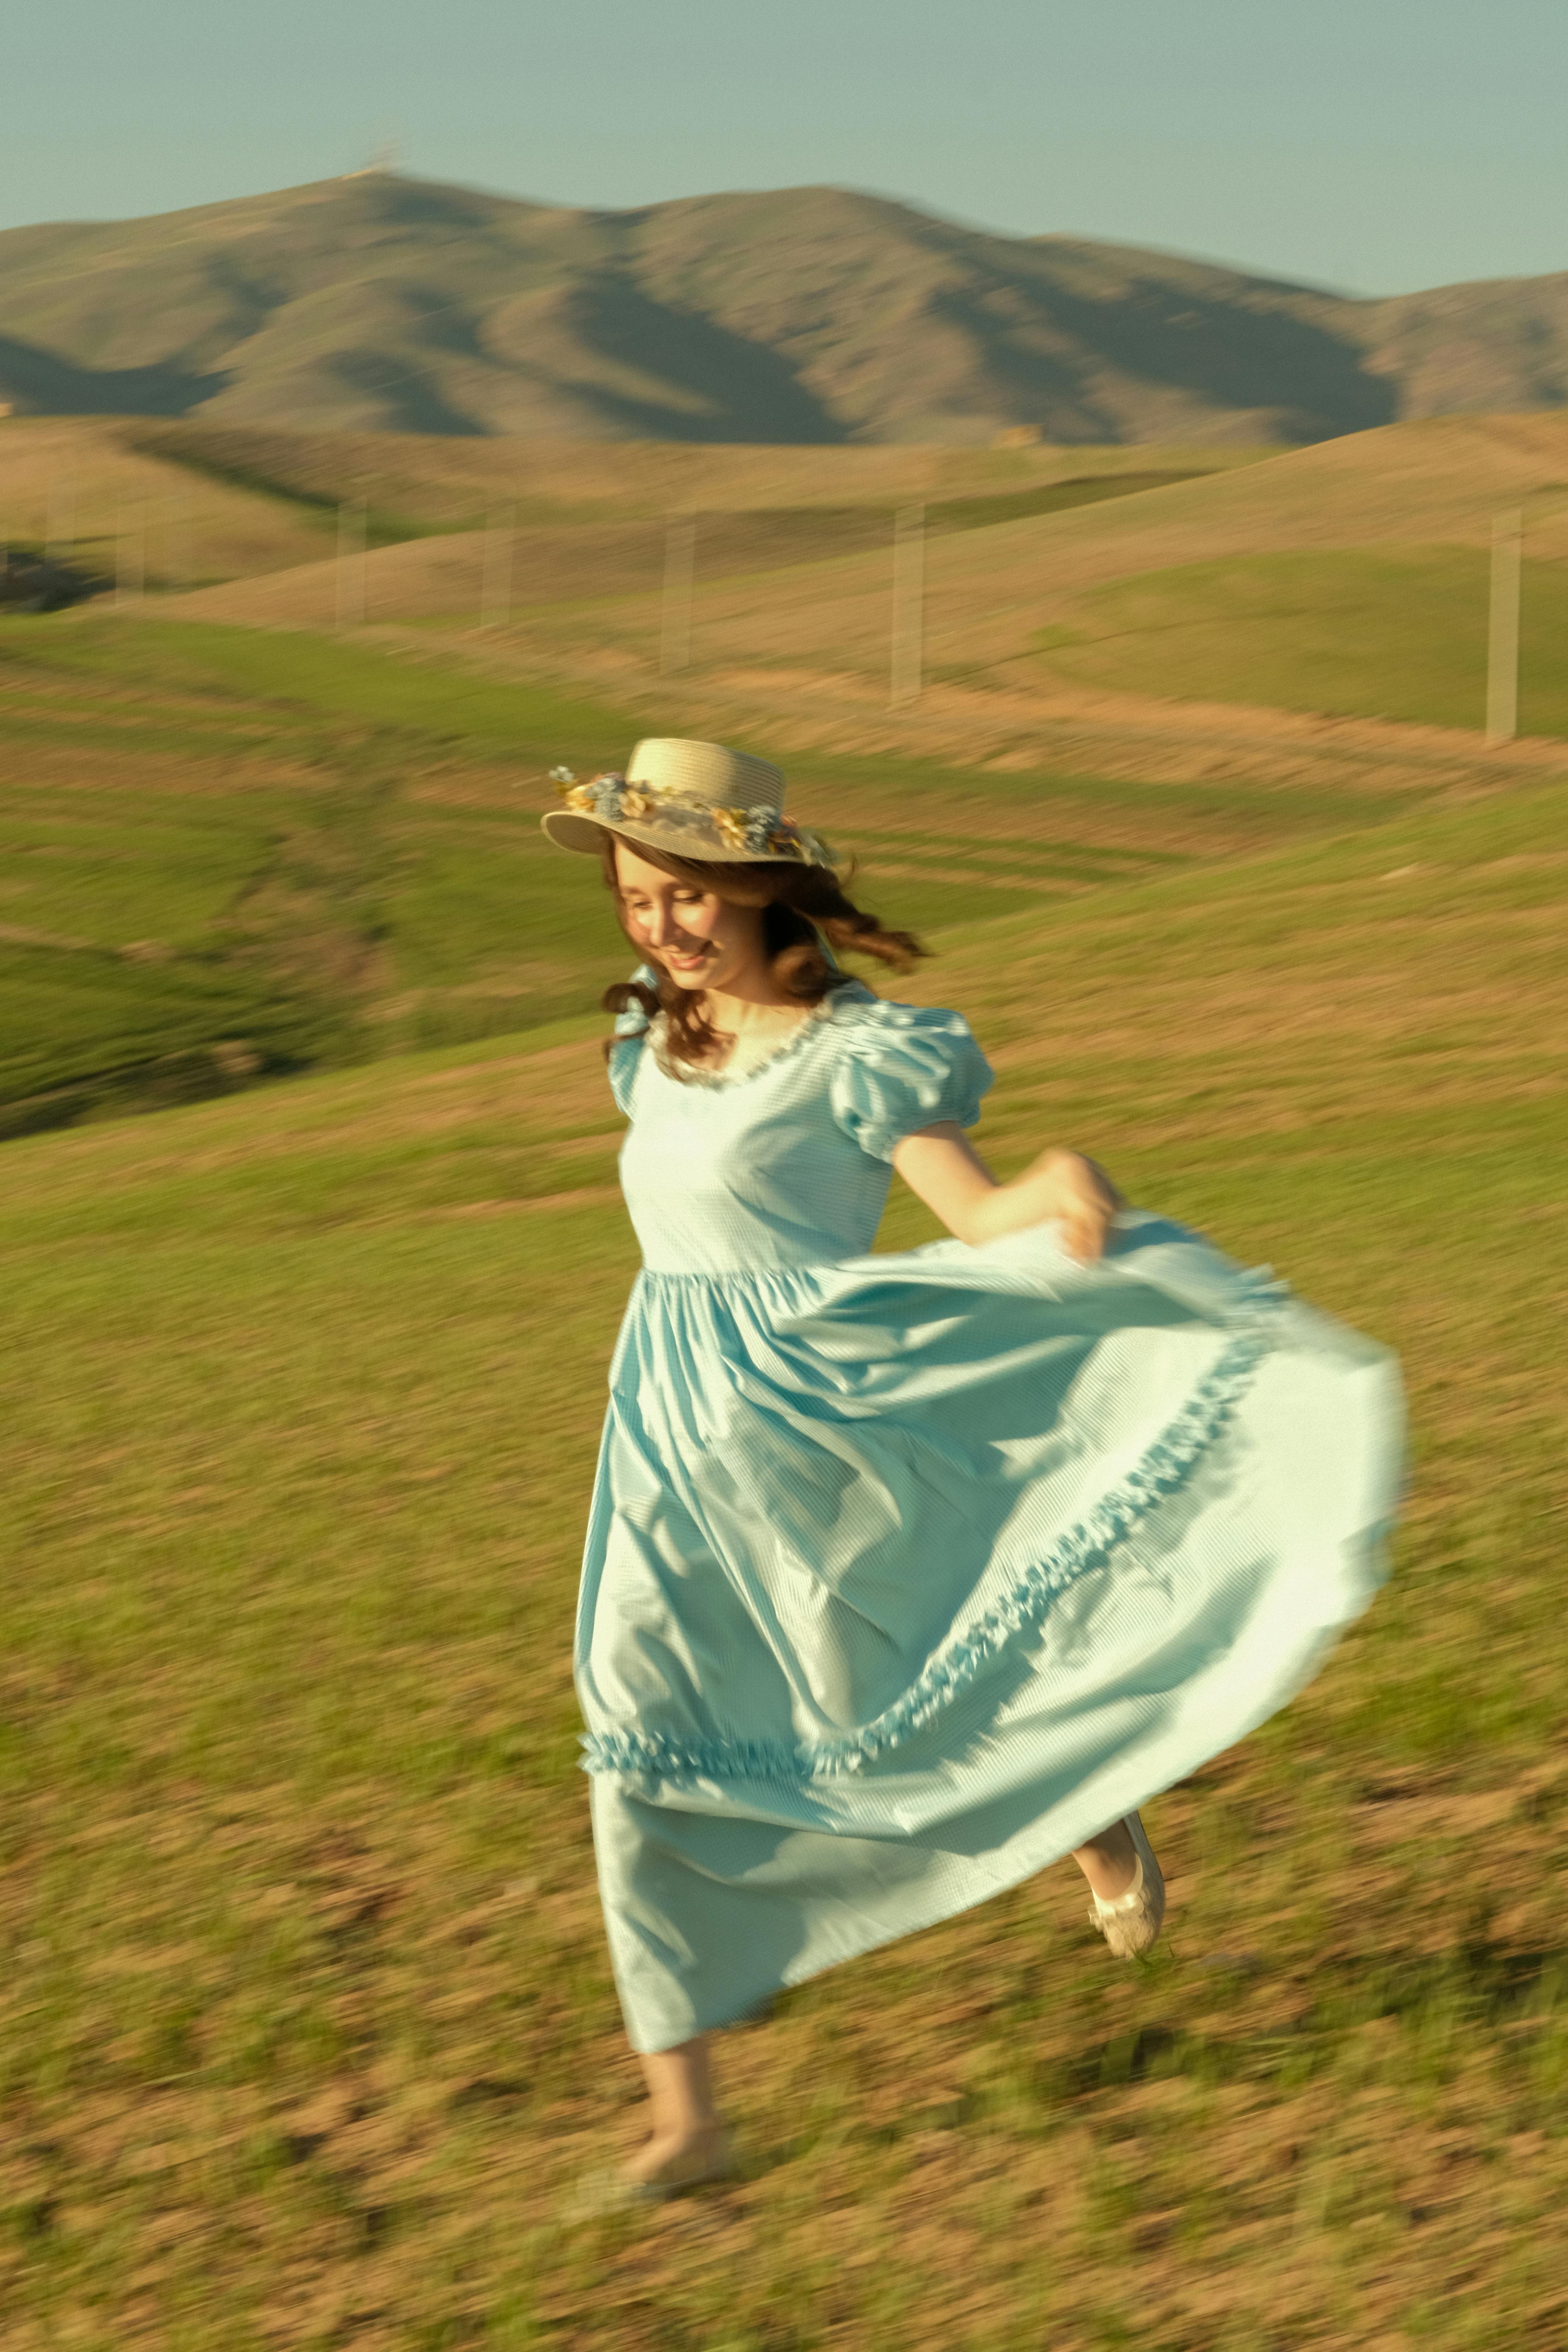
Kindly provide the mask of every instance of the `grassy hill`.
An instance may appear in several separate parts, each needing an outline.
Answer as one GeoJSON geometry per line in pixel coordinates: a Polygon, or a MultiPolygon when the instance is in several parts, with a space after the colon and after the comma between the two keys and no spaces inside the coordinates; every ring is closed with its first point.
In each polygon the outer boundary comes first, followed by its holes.
{"type": "Polygon", "coordinates": [[[1542,415],[1426,419],[1283,453],[1163,445],[1139,448],[735,447],[313,433],[174,423],[13,418],[0,427],[0,539],[34,551],[62,541],[80,571],[110,578],[130,553],[149,609],[200,619],[327,632],[344,617],[337,516],[344,498],[366,509],[370,551],[350,610],[416,667],[454,655],[475,675],[611,705],[635,728],[655,702],[700,732],[766,731],[798,750],[827,739],[848,750],[895,747],[866,720],[887,699],[892,517],[910,502],[925,509],[925,719],[951,688],[987,698],[967,709],[978,758],[1004,745],[1026,765],[1051,766],[1025,739],[1053,729],[1070,693],[1252,706],[1476,730],[1484,710],[1488,547],[1499,511],[1522,510],[1528,524],[1521,725],[1535,737],[1568,733],[1564,561],[1568,556],[1568,420],[1542,415]],[[697,534],[691,660],[676,688],[661,678],[662,582],[669,516],[688,515],[697,534]]]}
{"type": "MultiPolygon", "coordinates": [[[[1487,551],[1498,512],[1524,510],[1528,520],[1523,724],[1544,734],[1564,728],[1568,638],[1560,624],[1568,543],[1568,415],[1436,419],[1383,428],[1100,503],[933,538],[925,562],[925,656],[933,682],[1016,696],[1012,724],[1046,723],[1063,688],[1271,705],[1479,728],[1483,719],[1487,551]]],[[[890,613],[887,541],[875,551],[733,578],[700,575],[692,613],[693,692],[734,683],[760,705],[836,696],[886,700],[890,613]]],[[[579,675],[657,676],[661,609],[647,580],[622,596],[531,610],[517,643],[579,675]]],[[[302,614],[325,592],[304,573],[212,592],[189,609],[282,621],[295,593],[302,614]]],[[[374,608],[388,621],[422,611],[419,578],[430,566],[418,551],[387,551],[374,608]]]]}
{"type": "MultiPolygon", "coordinates": [[[[1567,802],[1562,786],[1443,807],[1384,802],[1382,823],[1108,879],[1083,899],[957,898],[921,993],[966,1009],[1001,1071],[983,1140],[1005,1169],[1050,1136],[1098,1148],[1137,1198],[1189,1218],[1401,1349],[1412,1387],[1416,1466],[1394,1583],[1310,1692],[1272,1727],[1151,1808],[1173,1886],[1169,1938],[1148,1971],[1110,1963],[1064,1871],[789,1996],[765,2030],[723,2036],[718,2063],[745,2157],[738,2185],[640,2221],[571,2226],[574,2182],[631,2140],[637,2093],[605,1964],[567,1668],[577,1549],[610,1340],[635,1255],[613,1188],[617,1128],[589,1035],[474,1044],[7,1146],[0,1153],[8,1508],[0,1517],[0,1937],[1,2337],[139,2352],[435,2347],[889,2352],[1248,2351],[1318,2343],[1510,2351],[1560,2341],[1568,2025],[1558,1886],[1564,1825],[1560,1264],[1568,1004],[1567,802]]],[[[323,658],[311,692],[252,667],[245,709],[289,729],[301,791],[327,799],[326,753],[365,717],[369,668],[323,658]]],[[[244,798],[237,675],[192,632],[167,639],[145,702],[144,806],[175,690],[244,798]]],[[[188,852],[179,916],[199,935],[237,869],[188,852]]],[[[93,729],[113,703],[84,667],[68,675],[93,729]]],[[[1025,824],[1004,795],[994,841],[1007,878],[1025,824]]],[[[249,772],[263,824],[282,780],[249,772]]],[[[926,1230],[906,1202],[887,1238],[926,1230]]]]}
{"type": "MultiPolygon", "coordinates": [[[[1479,728],[1484,709],[1488,549],[1498,513],[1521,510],[1528,527],[1521,723],[1542,737],[1568,731],[1563,572],[1568,553],[1568,418],[1545,415],[1427,419],[1288,452],[860,449],[748,450],[268,434],[189,425],[145,428],[161,464],[243,471],[258,495],[326,511],[334,487],[407,516],[410,537],[372,551],[363,572],[363,617],[383,631],[408,624],[470,633],[488,616],[482,659],[493,676],[553,677],[624,702],[673,692],[659,676],[667,518],[686,511],[697,531],[692,656],[679,693],[709,730],[789,723],[834,703],[886,701],[893,511],[918,501],[927,513],[924,635],[930,710],[955,686],[1010,697],[1008,728],[1048,727],[1067,688],[1479,728]],[[507,626],[488,613],[496,564],[505,568],[507,626]]],[[[290,628],[331,629],[341,609],[335,542],[317,530],[311,561],[241,574],[170,604],[188,616],[290,628]]]]}
{"type": "MultiPolygon", "coordinates": [[[[1552,743],[1484,751],[1472,726],[1490,518],[1528,508],[1526,724],[1566,728],[1568,422],[1545,415],[1407,424],[1218,471],[1212,452],[563,444],[23,417],[0,431],[41,541],[62,476],[111,547],[124,517],[184,494],[210,523],[205,589],[44,616],[0,626],[0,1244],[6,1269],[7,1509],[0,1517],[0,2347],[189,2352],[1281,2352],[1307,2343],[1533,2348],[1568,2326],[1551,2214],[1563,2203],[1568,2009],[1554,1876],[1565,1822],[1559,1370],[1568,980],[1568,784],[1552,743]],[[785,754],[795,807],[859,855],[857,896],[938,947],[907,992],[969,1012],[1000,1073],[981,1139],[1005,1171],[1052,1137],[1098,1148],[1136,1198],[1184,1216],[1401,1349],[1415,1402],[1414,1485],[1391,1589],[1297,1707],[1152,1809],[1173,1894],[1171,1933],[1150,1970],[1115,1969],[1061,1873],[788,1998],[766,2031],[725,2036],[720,2064],[746,2157],[739,2185],[632,2225],[571,2226],[572,2184],[635,2129],[595,1900],[566,1664],[582,1513],[611,1337],[632,1266],[594,1003],[628,959],[591,865],[550,852],[536,827],[554,762],[589,770],[667,729],[785,754]],[[886,710],[889,510],[927,504],[931,691],[912,711],[886,710]],[[658,674],[658,556],[668,510],[701,509],[693,668],[658,674]],[[331,635],[333,506],[347,494],[397,539],[367,557],[371,625],[331,635]],[[479,631],[486,514],[518,509],[514,620],[479,631]]],[[[931,1230],[903,1198],[884,1239],[931,1230]]]]}
{"type": "Polygon", "coordinates": [[[47,549],[85,580],[110,587],[123,572],[132,585],[157,593],[304,564],[331,547],[335,516],[298,498],[203,473],[152,446],[136,426],[72,418],[20,416],[0,419],[0,545],[41,553],[47,549]]]}
{"type": "Polygon", "coordinates": [[[198,415],[222,424],[723,443],[983,443],[1019,426],[1056,442],[1305,441],[1437,412],[1561,405],[1568,346],[1568,276],[1459,288],[1387,301],[1358,301],[1170,256],[1075,239],[989,236],[877,197],[830,188],[706,196],[615,214],[556,208],[375,172],[142,221],[41,225],[0,235],[0,395],[25,412],[198,415]]]}
{"type": "Polygon", "coordinates": [[[590,705],[401,667],[371,652],[126,618],[72,625],[12,622],[0,640],[0,705],[12,757],[0,793],[0,953],[7,982],[0,1020],[0,1131],[220,1087],[256,1073],[540,1022],[593,1001],[558,936],[570,921],[590,929],[599,908],[574,867],[560,877],[561,908],[540,907],[543,844],[512,791],[521,774],[535,808],[552,760],[590,763],[625,722],[590,705]]]}
{"type": "MultiPolygon", "coordinates": [[[[900,509],[919,502],[931,539],[1142,495],[1144,490],[1255,461],[1263,452],[1044,450],[1009,454],[903,450],[899,469],[864,462],[889,453],[858,450],[812,452],[809,468],[712,467],[705,451],[678,451],[698,463],[666,468],[658,445],[622,445],[650,463],[625,469],[618,495],[605,483],[596,502],[507,494],[520,479],[529,486],[551,444],[494,441],[477,445],[491,459],[483,477],[469,468],[466,520],[427,532],[415,526],[372,553],[356,602],[364,620],[448,618],[489,624],[489,608],[504,594],[507,619],[602,598],[658,596],[664,577],[671,508],[652,503],[659,488],[694,532],[694,559],[702,582],[766,573],[860,553],[885,566],[900,509]],[[474,511],[479,479],[488,479],[489,504],[474,511]]],[[[341,575],[335,544],[303,564],[241,575],[180,609],[209,618],[289,627],[332,628],[340,614],[341,575]]],[[[359,478],[359,436],[298,436],[310,451],[304,463],[277,436],[234,435],[197,426],[171,429],[202,448],[263,442],[277,478],[359,478]]],[[[426,493],[430,505],[455,504],[462,491],[437,474],[426,493]]],[[[583,452],[565,444],[568,465],[583,452]]]]}
{"type": "Polygon", "coordinates": [[[672,511],[699,518],[705,569],[744,570],[886,545],[898,507],[924,501],[935,530],[951,530],[1089,503],[1253,461],[1262,451],[1187,445],[1122,448],[767,447],[321,432],[151,420],[17,416],[0,420],[0,546],[56,557],[97,586],[159,595],[316,566],[321,620],[333,624],[341,507],[357,506],[370,551],[433,540],[444,542],[405,557],[411,581],[453,573],[458,607],[479,614],[486,554],[474,530],[506,527],[517,602],[558,601],[658,577],[667,520],[672,511]]]}
{"type": "MultiPolygon", "coordinates": [[[[1077,683],[1215,702],[1245,701],[1330,713],[1365,714],[1474,729],[1486,709],[1489,558],[1480,548],[1406,548],[1282,553],[1159,570],[1073,601],[1068,619],[1043,628],[1037,641],[1052,676],[1077,683]]],[[[1522,580],[1520,725],[1526,733],[1568,738],[1568,567],[1560,560],[1527,563],[1522,580]]]]}
{"type": "Polygon", "coordinates": [[[63,436],[102,512],[179,475],[208,484],[229,555],[258,549],[268,570],[195,592],[6,624],[0,635],[0,713],[12,755],[0,793],[0,1134],[205,1094],[275,1075],[585,1017],[622,956],[593,873],[549,853],[536,828],[552,764],[605,765],[643,731],[708,732],[787,755],[801,814],[858,845],[865,889],[919,929],[1057,902],[1175,862],[1230,857],[1282,838],[1379,822],[1392,805],[1489,789],[1531,771],[1529,747],[1501,764],[1473,740],[1484,694],[1487,539],[1500,500],[1531,504],[1522,721],[1568,734],[1568,524],[1549,485],[1568,472],[1568,422],[1545,419],[1428,421],[1163,482],[1172,452],[1114,453],[1101,475],[1064,451],[710,451],[622,445],[597,479],[581,449],[552,478],[538,446],[251,434],[180,424],[127,442],[119,427],[23,419],[7,437],[45,482],[63,436]],[[929,694],[913,713],[886,713],[889,512],[908,489],[926,492],[929,694]],[[352,482],[416,535],[368,555],[365,629],[334,635],[336,561],[279,562],[300,544],[321,546],[331,488],[352,482]],[[700,516],[692,667],[658,676],[659,575],[672,467],[685,490],[731,501],[700,516]],[[511,622],[477,630],[491,541],[457,528],[481,450],[535,519],[510,535],[511,622]],[[1445,727],[1432,742],[1394,730],[1321,744],[1280,730],[1287,708],[1445,727]],[[1226,701],[1270,706],[1237,735],[1217,715],[1226,701]],[[1194,696],[1216,709],[1184,738],[1175,706],[1194,696]]]}
{"type": "MultiPolygon", "coordinates": [[[[639,714],[458,667],[439,646],[421,656],[302,635],[281,635],[126,614],[10,621],[0,639],[0,716],[10,752],[0,806],[0,1134],[226,1089],[255,1077],[584,1017],[626,960],[592,866],[553,853],[537,829],[553,763],[590,770],[623,756],[637,733],[679,723],[679,706],[639,714]]],[[[941,931],[973,914],[1049,905],[1173,865],[1231,856],[1266,841],[1376,820],[1394,800],[1444,793],[1453,778],[1417,769],[1362,790],[1350,774],[1215,785],[1042,761],[1005,775],[910,756],[791,759],[795,805],[857,846],[864,891],[917,928],[941,931]]]]}

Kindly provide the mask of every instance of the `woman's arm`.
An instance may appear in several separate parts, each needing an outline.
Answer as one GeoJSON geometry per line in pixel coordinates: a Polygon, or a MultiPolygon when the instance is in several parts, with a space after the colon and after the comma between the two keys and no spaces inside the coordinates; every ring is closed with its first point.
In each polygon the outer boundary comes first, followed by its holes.
{"type": "Polygon", "coordinates": [[[943,1123],[904,1138],[894,1150],[891,1162],[899,1174],[959,1240],[973,1244],[1048,1220],[1058,1224],[1069,1253],[1087,1262],[1101,1255],[1110,1221],[1122,1202],[1113,1185],[1095,1163],[1070,1150],[1049,1149],[1021,1174],[1005,1183],[997,1181],[954,1123],[943,1123]]]}

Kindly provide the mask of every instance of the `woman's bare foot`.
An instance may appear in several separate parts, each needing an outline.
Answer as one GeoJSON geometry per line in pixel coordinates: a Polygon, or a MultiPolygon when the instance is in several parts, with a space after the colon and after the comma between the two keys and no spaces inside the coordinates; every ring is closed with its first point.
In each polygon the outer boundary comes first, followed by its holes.
{"type": "Polygon", "coordinates": [[[700,2035],[683,2044],[642,2058],[649,2093],[650,2136],[619,2176],[630,2194],[667,2192],[721,2177],[731,2167],[730,2136],[715,2103],[707,2038],[700,2035]]]}
{"type": "Polygon", "coordinates": [[[647,2189],[669,2190],[722,2178],[730,2171],[731,2161],[730,2134],[722,2122],[716,2119],[710,2124],[683,2132],[655,2132],[622,2169],[627,2182],[647,2189]]]}
{"type": "Polygon", "coordinates": [[[580,2221],[652,2203],[728,2176],[733,2168],[730,2135],[714,2102],[706,2038],[700,2036],[673,2049],[642,2057],[649,2092],[650,2137],[622,2168],[593,2173],[580,2183],[571,2212],[580,2221]]]}

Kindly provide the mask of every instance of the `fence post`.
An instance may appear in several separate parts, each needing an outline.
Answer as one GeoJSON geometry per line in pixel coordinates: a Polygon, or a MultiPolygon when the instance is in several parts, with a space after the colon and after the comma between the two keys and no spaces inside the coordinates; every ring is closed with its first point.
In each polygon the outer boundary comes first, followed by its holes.
{"type": "Polygon", "coordinates": [[[366,514],[363,501],[346,501],[340,504],[336,581],[337,627],[341,631],[363,624],[365,616],[365,556],[366,514]]]}
{"type": "Polygon", "coordinates": [[[47,562],[63,563],[67,559],[68,551],[74,549],[76,536],[75,517],[75,482],[71,476],[51,480],[47,496],[47,513],[45,557],[47,562]]]}
{"type": "Polygon", "coordinates": [[[909,706],[918,698],[922,688],[925,508],[920,504],[897,510],[894,522],[893,583],[889,706],[894,709],[909,706]]]}
{"type": "Polygon", "coordinates": [[[116,606],[122,607],[140,602],[143,594],[145,573],[145,501],[136,501],[129,508],[122,502],[119,509],[116,541],[116,606]],[[134,527],[128,526],[128,514],[134,517],[134,527]]]}
{"type": "Polygon", "coordinates": [[[1494,518],[1491,560],[1487,692],[1486,739],[1489,744],[1500,745],[1514,740],[1518,726],[1521,591],[1523,526],[1523,509],[1510,509],[1494,518]]]}
{"type": "Polygon", "coordinates": [[[163,565],[163,585],[171,593],[179,593],[191,585],[190,550],[190,502],[188,498],[172,493],[164,501],[163,509],[164,561],[163,565]]]}
{"type": "Polygon", "coordinates": [[[515,508],[510,508],[491,512],[485,536],[480,614],[480,627],[503,627],[510,620],[515,508]]]}
{"type": "Polygon", "coordinates": [[[667,674],[685,668],[689,663],[691,648],[691,610],[695,562],[696,522],[689,519],[672,520],[667,525],[661,621],[660,671],[667,674]]]}

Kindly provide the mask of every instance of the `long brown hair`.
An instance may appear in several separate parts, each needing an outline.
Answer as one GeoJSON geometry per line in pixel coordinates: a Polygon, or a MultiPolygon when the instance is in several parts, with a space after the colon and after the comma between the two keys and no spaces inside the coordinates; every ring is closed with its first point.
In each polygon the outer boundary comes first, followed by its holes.
{"type": "MultiPolygon", "coordinates": [[[[628,842],[637,857],[701,891],[763,910],[763,947],[772,978],[784,994],[803,1006],[813,1006],[854,978],[835,961],[838,953],[867,954],[889,968],[903,969],[930,952],[912,933],[889,928],[848,898],[831,867],[784,862],[710,862],[680,858],[637,842],[628,842]]],[[[612,985],[602,1000],[605,1009],[618,1013],[637,1008],[648,1019],[663,1013],[667,1050],[674,1059],[700,1064],[710,1056],[719,1034],[701,1006],[700,992],[681,989],[660,969],[656,988],[637,982],[612,985]]],[[[616,835],[606,828],[601,844],[604,877],[627,939],[637,945],[624,910],[616,860],[616,835]]]]}

